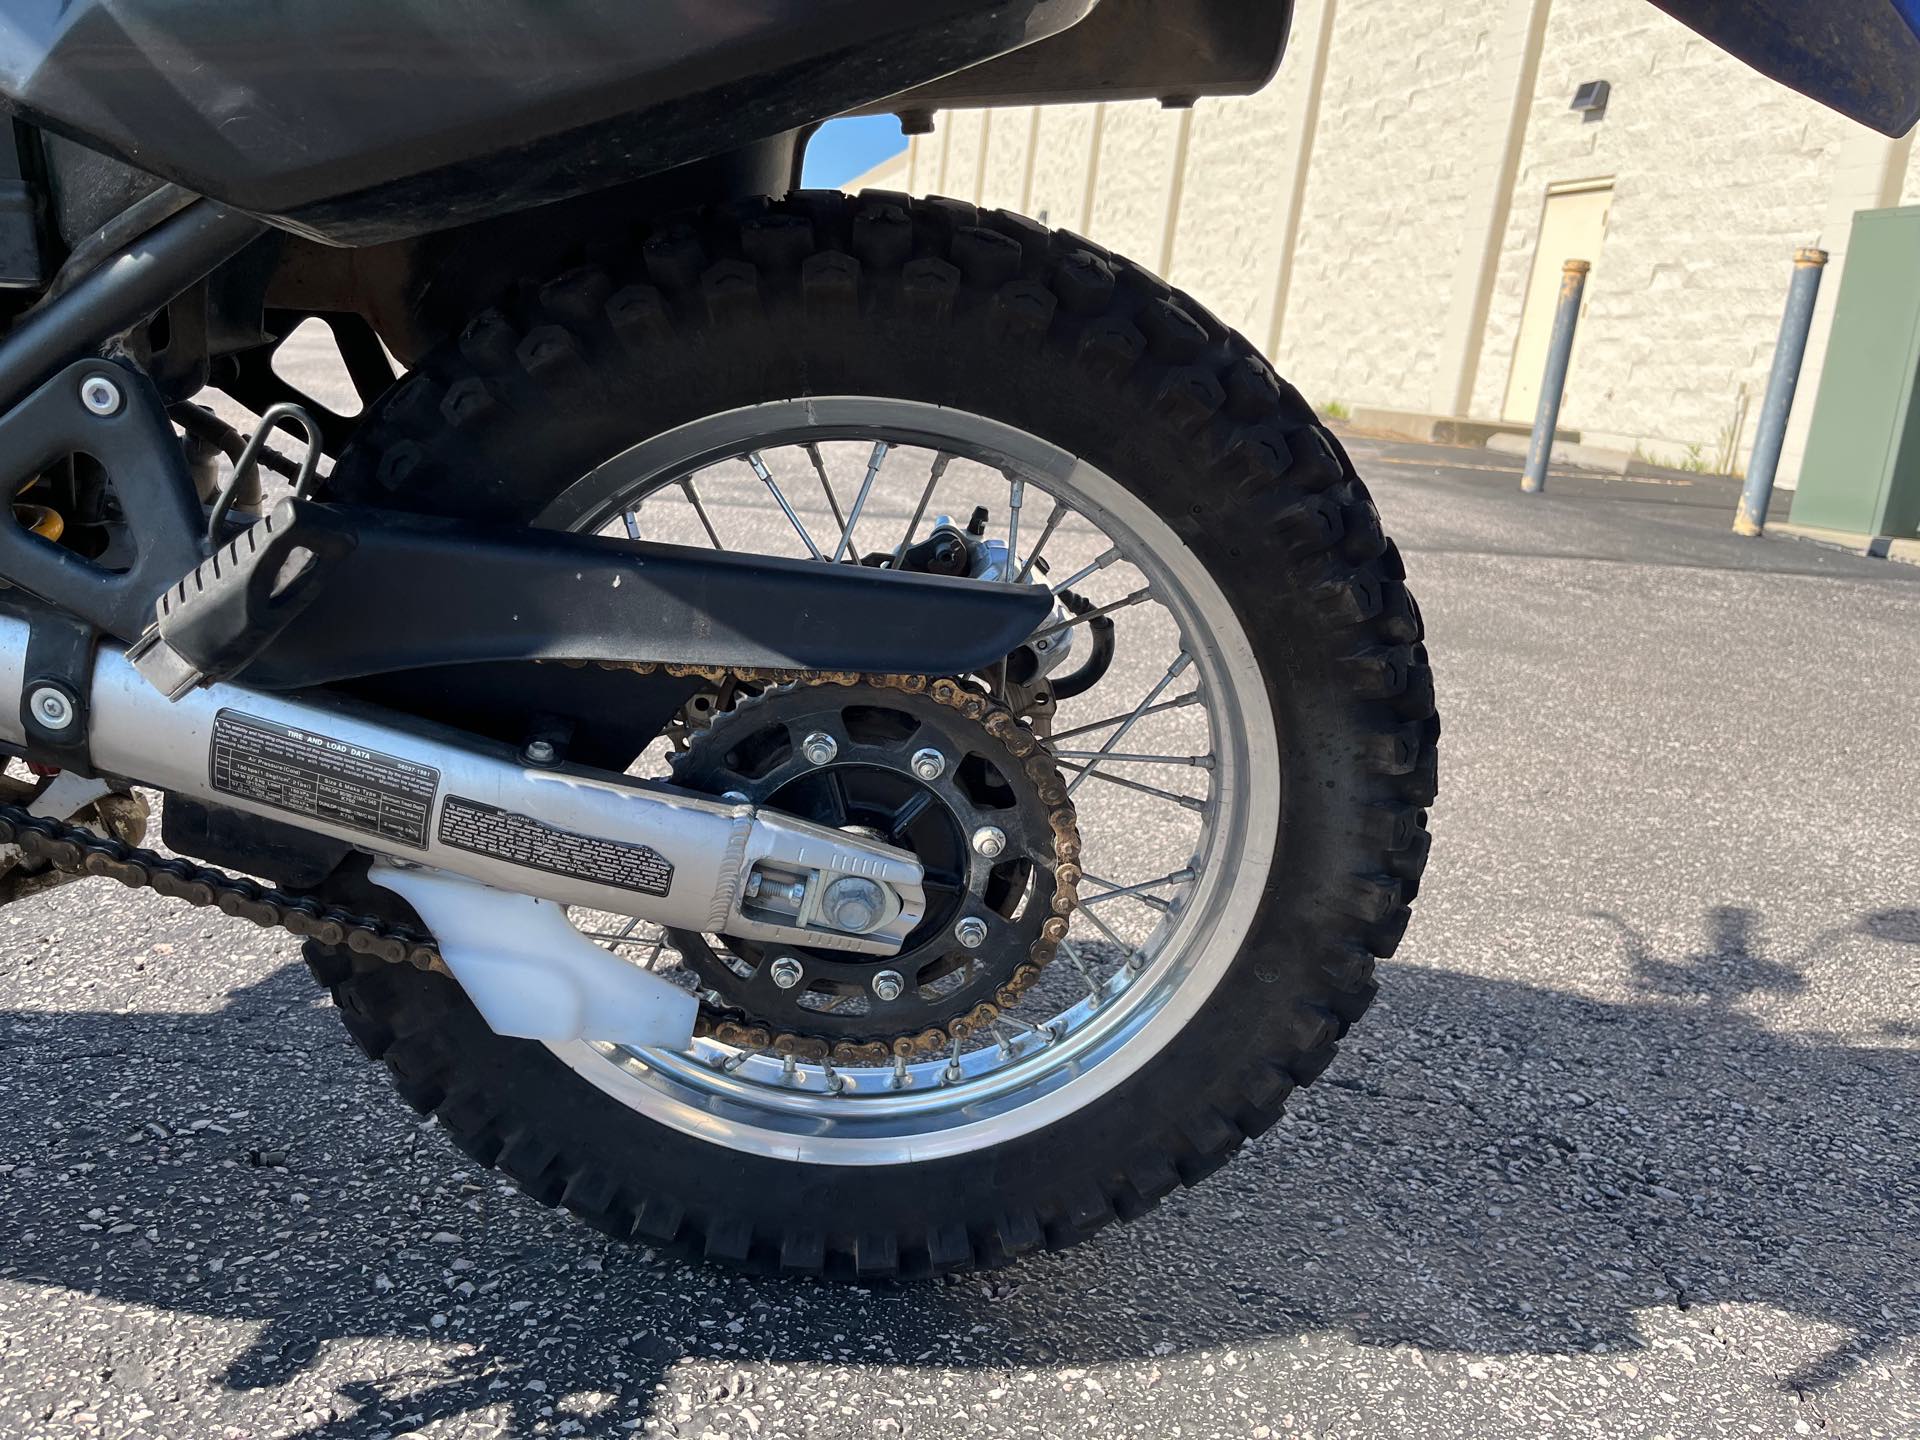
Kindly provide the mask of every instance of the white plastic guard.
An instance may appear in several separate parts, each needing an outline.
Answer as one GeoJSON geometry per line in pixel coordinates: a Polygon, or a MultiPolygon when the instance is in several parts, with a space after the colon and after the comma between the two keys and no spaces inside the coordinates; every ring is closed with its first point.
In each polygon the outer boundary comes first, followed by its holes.
{"type": "Polygon", "coordinates": [[[697,999],[661,977],[621,960],[577,931],[557,903],[498,889],[440,870],[375,862],[369,878],[405,898],[431,930],[447,966],[492,1029],[503,1035],[550,1041],[584,1040],[683,1050],[691,1043],[697,999]]]}

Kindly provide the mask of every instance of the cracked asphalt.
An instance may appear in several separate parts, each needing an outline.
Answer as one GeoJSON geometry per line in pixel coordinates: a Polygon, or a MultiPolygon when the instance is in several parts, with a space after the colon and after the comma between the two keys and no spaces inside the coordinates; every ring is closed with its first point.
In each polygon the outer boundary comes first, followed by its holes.
{"type": "Polygon", "coordinates": [[[1524,499],[1501,458],[1352,438],[1429,620],[1446,728],[1432,870],[1404,950],[1381,970],[1382,996],[1325,1080],[1213,1181],[1075,1251],[943,1285],[864,1289],[740,1279],[621,1247],[517,1195],[414,1119],[352,1047],[298,963],[293,940],[96,881],[0,909],[0,1434],[203,1437],[541,1434],[771,1436],[1886,1436],[1920,1434],[1920,833],[1914,683],[1920,668],[1920,572],[1793,543],[1735,541],[1726,482],[1556,478],[1546,497],[1524,499]]]}

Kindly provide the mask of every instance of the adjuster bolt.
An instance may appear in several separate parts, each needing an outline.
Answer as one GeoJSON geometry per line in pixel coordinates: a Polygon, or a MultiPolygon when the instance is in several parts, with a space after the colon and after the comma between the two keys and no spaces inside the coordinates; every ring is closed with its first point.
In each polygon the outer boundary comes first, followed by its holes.
{"type": "Polygon", "coordinates": [[[64,730],[74,722],[75,708],[69,697],[58,689],[51,686],[42,686],[33,691],[30,697],[31,710],[41,725],[50,730],[64,730]]]}
{"type": "Polygon", "coordinates": [[[924,748],[915,752],[911,759],[911,768],[918,778],[927,782],[936,781],[943,775],[946,767],[946,759],[938,749],[924,748]]]}
{"type": "Polygon", "coordinates": [[[80,383],[79,392],[83,406],[90,412],[101,417],[111,416],[122,407],[122,394],[118,387],[108,378],[97,374],[86,378],[80,383]]]}
{"type": "Polygon", "coordinates": [[[988,929],[985,921],[976,916],[969,916],[961,919],[956,925],[953,932],[956,939],[961,945],[969,949],[978,948],[987,939],[988,929]]]}
{"type": "Polygon", "coordinates": [[[972,848],[984,858],[993,859],[999,857],[1006,849],[1007,837],[1002,829],[990,825],[980,827],[974,831],[971,840],[972,848]]]}
{"type": "Polygon", "coordinates": [[[897,1000],[904,990],[904,979],[898,972],[891,970],[884,970],[875,974],[871,980],[871,987],[877,999],[886,1002],[897,1000]]]}
{"type": "Polygon", "coordinates": [[[784,990],[793,988],[800,983],[804,975],[803,967],[797,959],[783,956],[773,961],[769,969],[769,975],[775,985],[784,990]]]}
{"type": "Polygon", "coordinates": [[[830,763],[837,754],[837,744],[833,737],[822,732],[814,732],[807,735],[801,745],[802,753],[809,763],[819,766],[830,763]]]}

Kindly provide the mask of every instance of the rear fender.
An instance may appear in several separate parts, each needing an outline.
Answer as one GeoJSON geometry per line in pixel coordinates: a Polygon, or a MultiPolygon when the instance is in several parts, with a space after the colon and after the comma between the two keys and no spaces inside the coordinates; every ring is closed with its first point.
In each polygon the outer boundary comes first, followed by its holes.
{"type": "Polygon", "coordinates": [[[1920,116],[1920,0],[1673,0],[1652,0],[1660,8],[1760,72],[1890,137],[1906,134],[1920,116]]]}

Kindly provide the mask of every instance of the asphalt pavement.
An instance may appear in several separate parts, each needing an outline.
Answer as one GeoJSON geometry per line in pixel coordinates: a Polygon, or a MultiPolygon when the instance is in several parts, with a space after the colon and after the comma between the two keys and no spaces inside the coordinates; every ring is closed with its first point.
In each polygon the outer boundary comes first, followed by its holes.
{"type": "Polygon", "coordinates": [[[411,1116],[348,1041],[284,937],[95,880],[0,911],[0,1434],[208,1437],[655,1433],[682,1437],[1069,1436],[1912,1436],[1920,1432],[1920,733],[1920,571],[1791,542],[1735,540],[1728,481],[1556,476],[1544,497],[1523,498],[1503,457],[1350,438],[1429,621],[1445,727],[1432,868],[1406,943],[1334,1068],[1234,1164],[1138,1223],[1001,1273],[896,1289],[750,1281],[621,1246],[517,1195],[411,1116]]]}

